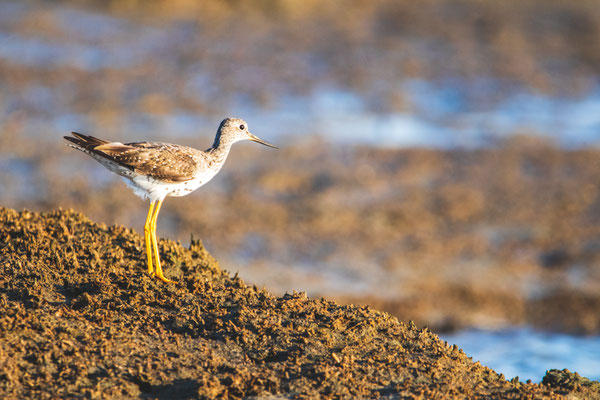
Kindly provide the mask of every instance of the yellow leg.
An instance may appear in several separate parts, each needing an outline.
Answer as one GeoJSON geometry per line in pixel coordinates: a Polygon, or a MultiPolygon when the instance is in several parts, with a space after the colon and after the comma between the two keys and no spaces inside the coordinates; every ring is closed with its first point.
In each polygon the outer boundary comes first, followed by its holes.
{"type": "Polygon", "coordinates": [[[147,257],[148,273],[152,275],[154,274],[153,264],[152,260],[153,254],[152,248],[151,233],[151,223],[155,202],[151,202],[146,221],[144,227],[144,234],[146,247],[147,257]]]}
{"type": "Polygon", "coordinates": [[[160,210],[163,201],[159,200],[157,204],[150,222],[151,232],[151,237],[154,253],[156,265],[156,277],[165,282],[169,282],[176,283],[176,282],[170,280],[165,277],[162,270],[160,260],[157,242],[156,233],[156,226],[158,214],[160,210]]]}

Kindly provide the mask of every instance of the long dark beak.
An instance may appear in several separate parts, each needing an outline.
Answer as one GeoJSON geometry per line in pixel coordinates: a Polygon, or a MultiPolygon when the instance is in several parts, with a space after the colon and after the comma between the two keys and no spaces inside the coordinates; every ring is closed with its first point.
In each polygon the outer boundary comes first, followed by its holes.
{"type": "Polygon", "coordinates": [[[249,132],[248,131],[249,139],[253,141],[272,148],[278,149],[278,147],[265,141],[261,139],[249,132]]]}

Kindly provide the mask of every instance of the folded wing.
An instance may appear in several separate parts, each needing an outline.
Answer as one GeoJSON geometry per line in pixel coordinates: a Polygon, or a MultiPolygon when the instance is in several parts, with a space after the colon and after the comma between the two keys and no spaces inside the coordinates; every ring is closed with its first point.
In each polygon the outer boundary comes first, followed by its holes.
{"type": "MultiPolygon", "coordinates": [[[[172,144],[149,142],[124,143],[116,142],[110,142],[87,135],[72,132],[72,136],[63,137],[69,141],[69,145],[90,155],[106,166],[107,162],[134,172],[140,175],[145,175],[167,183],[182,182],[193,179],[199,159],[196,154],[198,151],[189,147],[172,144]]],[[[108,168],[118,173],[114,168],[108,168]]]]}

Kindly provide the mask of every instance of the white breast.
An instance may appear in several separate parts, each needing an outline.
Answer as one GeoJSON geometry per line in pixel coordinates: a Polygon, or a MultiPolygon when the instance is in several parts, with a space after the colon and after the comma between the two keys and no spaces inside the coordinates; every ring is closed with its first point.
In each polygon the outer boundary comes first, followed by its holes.
{"type": "Polygon", "coordinates": [[[207,170],[202,173],[198,174],[196,178],[188,181],[172,183],[167,183],[142,175],[132,176],[134,177],[124,176],[124,180],[134,193],[143,199],[148,199],[151,201],[163,200],[166,196],[175,197],[179,197],[184,196],[194,191],[209,181],[219,172],[220,168],[217,169],[207,170]]]}

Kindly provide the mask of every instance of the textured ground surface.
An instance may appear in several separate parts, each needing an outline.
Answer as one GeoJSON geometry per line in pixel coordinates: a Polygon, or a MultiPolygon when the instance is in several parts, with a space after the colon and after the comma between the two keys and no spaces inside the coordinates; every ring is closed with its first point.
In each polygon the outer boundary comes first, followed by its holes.
{"type": "Polygon", "coordinates": [[[179,279],[179,285],[166,285],[144,274],[143,240],[137,233],[123,227],[98,225],[77,213],[63,210],[40,214],[0,208],[0,302],[3,310],[0,320],[0,398],[51,398],[80,395],[89,398],[214,398],[221,397],[242,398],[278,395],[282,398],[402,397],[539,398],[600,398],[600,385],[567,371],[549,371],[541,385],[511,381],[470,359],[462,351],[439,340],[435,334],[401,322],[387,314],[364,307],[342,306],[327,300],[310,299],[301,293],[277,297],[247,285],[223,271],[197,240],[187,249],[171,241],[161,241],[161,253],[169,276],[179,279]]]}

